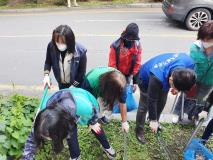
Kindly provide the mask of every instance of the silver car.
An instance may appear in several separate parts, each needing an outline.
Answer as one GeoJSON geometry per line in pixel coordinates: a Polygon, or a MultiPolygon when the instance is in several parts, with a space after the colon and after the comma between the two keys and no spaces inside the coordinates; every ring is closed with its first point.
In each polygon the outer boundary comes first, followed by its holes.
{"type": "Polygon", "coordinates": [[[184,23],[189,30],[198,30],[202,24],[213,18],[212,13],[213,15],[213,0],[164,0],[162,3],[162,9],[166,15],[166,16],[170,18],[184,23]]]}

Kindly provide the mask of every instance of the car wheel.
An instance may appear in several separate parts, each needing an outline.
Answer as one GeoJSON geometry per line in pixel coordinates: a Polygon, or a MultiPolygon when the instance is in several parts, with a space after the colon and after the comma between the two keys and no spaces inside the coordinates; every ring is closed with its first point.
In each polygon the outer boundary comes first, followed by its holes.
{"type": "Polygon", "coordinates": [[[199,29],[203,24],[204,23],[211,19],[211,14],[209,10],[202,8],[197,8],[199,9],[192,10],[188,15],[185,21],[185,23],[186,27],[190,30],[194,30],[194,31],[199,29]]]}

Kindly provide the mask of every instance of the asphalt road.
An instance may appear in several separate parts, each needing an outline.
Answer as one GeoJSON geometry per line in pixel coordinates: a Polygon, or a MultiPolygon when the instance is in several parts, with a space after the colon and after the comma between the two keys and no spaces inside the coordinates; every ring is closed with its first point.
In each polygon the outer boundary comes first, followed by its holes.
{"type": "MultiPolygon", "coordinates": [[[[42,85],[43,75],[43,68],[47,45],[51,38],[51,35],[54,28],[61,24],[67,24],[71,26],[76,36],[77,41],[84,45],[88,50],[87,54],[88,58],[87,71],[96,66],[107,65],[108,61],[108,53],[110,44],[118,37],[128,24],[128,23],[135,22],[139,25],[141,41],[143,49],[142,62],[143,63],[150,58],[158,54],[168,52],[188,52],[190,44],[196,39],[196,32],[187,31],[178,23],[168,20],[161,10],[161,8],[130,8],[128,9],[96,9],[90,10],[68,11],[67,10],[41,13],[20,13],[0,14],[0,84],[0,88],[5,88],[5,86],[13,84],[28,88],[31,86],[38,86],[42,85]]],[[[53,79],[53,84],[57,85],[54,78],[53,79]]]]}

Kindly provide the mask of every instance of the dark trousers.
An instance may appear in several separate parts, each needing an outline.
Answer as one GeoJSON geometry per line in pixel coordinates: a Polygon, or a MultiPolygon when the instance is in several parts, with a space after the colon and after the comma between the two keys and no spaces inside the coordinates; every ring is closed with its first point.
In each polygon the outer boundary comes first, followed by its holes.
{"type": "MultiPolygon", "coordinates": [[[[68,138],[67,139],[68,144],[69,148],[70,155],[72,159],[79,157],[80,153],[80,149],[78,141],[77,124],[76,127],[73,128],[73,132],[71,136],[68,138]]],[[[92,132],[101,144],[103,148],[108,149],[110,148],[110,146],[106,136],[103,129],[102,128],[100,134],[96,134],[92,129],[92,132]]]]}
{"type": "Polygon", "coordinates": [[[206,142],[207,141],[213,132],[213,117],[208,124],[202,136],[202,140],[203,138],[206,142]]]}
{"type": "Polygon", "coordinates": [[[67,88],[68,88],[73,84],[66,84],[58,83],[59,90],[67,88]]]}
{"type": "MultiPolygon", "coordinates": [[[[136,117],[136,131],[139,132],[143,132],[144,130],[144,128],[146,117],[147,112],[149,108],[148,107],[148,95],[147,90],[145,85],[144,87],[141,81],[141,85],[139,82],[140,94],[139,104],[136,117]]],[[[162,91],[160,94],[157,107],[157,120],[159,120],[161,113],[163,110],[165,106],[167,100],[168,92],[166,91],[162,91]]]]}

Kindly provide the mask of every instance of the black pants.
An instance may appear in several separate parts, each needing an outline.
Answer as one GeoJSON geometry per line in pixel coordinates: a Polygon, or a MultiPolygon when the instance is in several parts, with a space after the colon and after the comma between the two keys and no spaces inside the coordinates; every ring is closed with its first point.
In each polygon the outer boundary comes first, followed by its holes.
{"type": "Polygon", "coordinates": [[[208,124],[202,136],[202,140],[203,138],[206,142],[207,141],[213,132],[213,117],[208,124]]]}
{"type": "MultiPolygon", "coordinates": [[[[80,149],[78,141],[77,124],[76,126],[73,130],[73,132],[71,136],[72,137],[67,138],[67,140],[69,148],[70,155],[72,159],[76,158],[80,156],[80,149]]],[[[110,148],[110,146],[106,136],[103,129],[102,128],[100,134],[96,134],[92,129],[92,132],[101,144],[103,148],[108,149],[110,148]]]]}
{"type": "MultiPolygon", "coordinates": [[[[144,131],[144,128],[146,117],[147,112],[149,108],[148,107],[148,99],[147,86],[144,86],[142,80],[141,82],[139,81],[138,85],[140,89],[140,95],[139,104],[136,117],[136,128],[137,132],[144,131]]],[[[159,120],[161,113],[163,110],[165,106],[167,100],[168,92],[169,91],[164,91],[162,90],[159,94],[160,96],[158,97],[160,97],[157,103],[157,120],[159,120]]]]}
{"type": "Polygon", "coordinates": [[[60,90],[63,89],[68,88],[73,84],[66,84],[58,83],[58,86],[60,90]]]}

